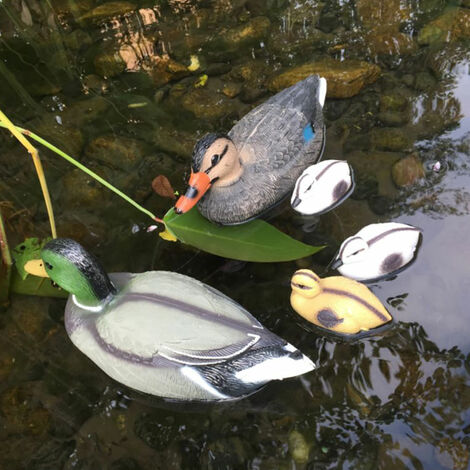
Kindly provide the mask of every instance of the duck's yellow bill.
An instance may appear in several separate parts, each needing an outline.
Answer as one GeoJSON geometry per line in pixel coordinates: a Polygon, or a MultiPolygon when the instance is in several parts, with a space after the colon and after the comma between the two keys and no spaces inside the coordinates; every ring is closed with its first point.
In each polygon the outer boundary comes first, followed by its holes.
{"type": "Polygon", "coordinates": [[[43,260],[41,259],[38,259],[34,260],[30,260],[24,264],[24,270],[29,274],[40,277],[44,277],[45,278],[49,277],[48,274],[45,269],[43,260]]]}
{"type": "Polygon", "coordinates": [[[207,173],[203,172],[198,172],[196,173],[191,173],[189,181],[189,186],[187,190],[185,195],[181,196],[178,200],[175,205],[175,212],[179,214],[187,212],[194,207],[211,186],[211,180],[207,173]]]}

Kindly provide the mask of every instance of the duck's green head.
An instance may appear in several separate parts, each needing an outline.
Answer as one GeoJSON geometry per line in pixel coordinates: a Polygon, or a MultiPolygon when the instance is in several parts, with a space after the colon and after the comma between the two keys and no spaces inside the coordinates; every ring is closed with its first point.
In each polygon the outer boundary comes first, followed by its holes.
{"type": "Polygon", "coordinates": [[[116,290],[105,271],[98,260],[84,249],[79,243],[71,239],[57,238],[47,243],[43,248],[41,252],[41,257],[43,261],[46,272],[53,281],[62,288],[75,296],[76,302],[85,307],[93,307],[98,306],[115,294],[116,290]]]}

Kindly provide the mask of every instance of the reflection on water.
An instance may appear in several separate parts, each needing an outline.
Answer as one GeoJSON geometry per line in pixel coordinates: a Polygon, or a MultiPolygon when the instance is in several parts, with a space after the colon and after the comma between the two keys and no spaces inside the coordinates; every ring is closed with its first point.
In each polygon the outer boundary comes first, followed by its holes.
{"type": "MultiPolygon", "coordinates": [[[[247,307],[263,324],[300,348],[320,365],[316,371],[300,379],[271,385],[250,398],[227,406],[181,407],[138,395],[111,381],[71,345],[63,327],[63,301],[17,297],[0,317],[0,467],[11,469],[198,469],[378,469],[467,469],[469,464],[470,344],[467,333],[469,175],[470,133],[469,63],[470,11],[467,0],[459,7],[442,1],[318,2],[312,0],[255,2],[250,0],[97,2],[93,0],[12,0],[0,4],[0,106],[16,122],[39,133],[78,158],[157,214],[163,214],[170,203],[152,193],[150,183],[155,175],[165,174],[176,189],[183,191],[192,145],[203,132],[226,129],[270,94],[278,75],[299,65],[324,66],[333,58],[342,64],[341,76],[333,74],[325,111],[328,131],[325,158],[346,158],[354,167],[358,185],[352,197],[331,213],[309,222],[285,209],[272,222],[309,243],[328,243],[328,248],[307,262],[268,265],[234,263],[160,240],[144,230],[148,221],[108,192],[55,157],[42,152],[61,235],[75,237],[99,256],[110,271],[142,271],[155,268],[182,272],[214,285],[247,307]],[[341,241],[367,224],[391,219],[421,227],[425,235],[417,262],[394,278],[371,286],[396,319],[391,327],[377,335],[350,342],[305,329],[289,307],[289,278],[297,266],[311,265],[321,273],[341,241]],[[366,68],[358,59],[381,67],[380,78],[365,78],[366,68]],[[361,76],[362,85],[348,79],[361,76]]],[[[13,246],[27,236],[48,235],[48,223],[29,156],[1,131],[0,205],[13,246]]]]}

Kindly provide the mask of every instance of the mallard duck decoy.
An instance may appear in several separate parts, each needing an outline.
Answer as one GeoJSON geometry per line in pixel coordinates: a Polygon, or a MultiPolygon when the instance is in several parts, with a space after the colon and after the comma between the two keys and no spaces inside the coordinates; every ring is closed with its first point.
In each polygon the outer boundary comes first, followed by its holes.
{"type": "Polygon", "coordinates": [[[322,110],[326,94],[326,79],[313,75],[282,91],[248,113],[226,134],[211,133],[199,140],[195,146],[192,157],[192,170],[187,193],[179,198],[175,206],[176,213],[188,212],[197,202],[199,210],[204,217],[219,224],[230,225],[244,223],[263,214],[286,197],[305,168],[319,160],[324,150],[325,138],[322,110]]]}
{"type": "Polygon", "coordinates": [[[353,172],[351,167],[346,161],[336,160],[326,160],[310,166],[306,169],[297,180],[291,198],[291,205],[293,209],[302,214],[308,215],[321,214],[336,207],[344,201],[352,192],[354,188],[353,172]]]}
{"type": "Polygon", "coordinates": [[[375,280],[397,272],[413,261],[417,247],[421,237],[421,229],[407,224],[391,222],[366,225],[357,234],[346,239],[342,244],[330,267],[337,270],[343,275],[356,280],[375,280]]]}
{"type": "Polygon", "coordinates": [[[290,301],[294,310],[308,321],[322,328],[341,334],[354,334],[380,326],[392,320],[391,316],[376,296],[364,285],[356,281],[340,276],[329,277],[321,279],[311,270],[302,269],[295,272],[291,281],[292,291],[290,301]]]}
{"type": "Polygon", "coordinates": [[[99,262],[78,243],[69,239],[56,239],[47,243],[40,254],[46,272],[53,281],[70,293],[65,312],[65,325],[67,333],[75,345],[113,379],[141,392],[177,400],[216,401],[237,399],[254,392],[268,382],[296,376],[314,370],[314,364],[296,348],[266,329],[247,311],[234,301],[217,290],[190,277],[166,271],[155,271],[138,274],[126,273],[106,274],[99,262]]]}

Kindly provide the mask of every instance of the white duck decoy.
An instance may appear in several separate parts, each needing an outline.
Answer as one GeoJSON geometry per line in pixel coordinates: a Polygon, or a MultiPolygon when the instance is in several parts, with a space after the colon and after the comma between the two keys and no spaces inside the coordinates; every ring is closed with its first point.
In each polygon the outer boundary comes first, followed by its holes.
{"type": "Polygon", "coordinates": [[[332,209],[340,204],[353,192],[354,188],[353,170],[346,161],[336,160],[327,160],[308,167],[297,180],[295,186],[291,199],[291,206],[298,212],[305,215],[318,215],[332,209]]]}
{"type": "Polygon", "coordinates": [[[374,280],[395,273],[403,268],[413,260],[421,235],[421,230],[408,224],[389,222],[368,225],[360,230],[357,234],[346,239],[342,244],[330,267],[337,270],[344,276],[357,280],[374,280]]]}
{"type": "MultiPolygon", "coordinates": [[[[314,370],[314,364],[296,348],[265,328],[244,308],[217,290],[190,277],[166,271],[153,271],[139,274],[117,273],[108,276],[98,261],[79,244],[71,239],[54,239],[45,245],[41,253],[42,260],[35,261],[50,278],[70,294],[64,317],[67,333],[76,346],[112,378],[136,390],[170,399],[198,401],[221,401],[237,399],[254,392],[270,381],[292,377],[314,370]]],[[[30,263],[30,273],[36,267],[30,263]]]]}

